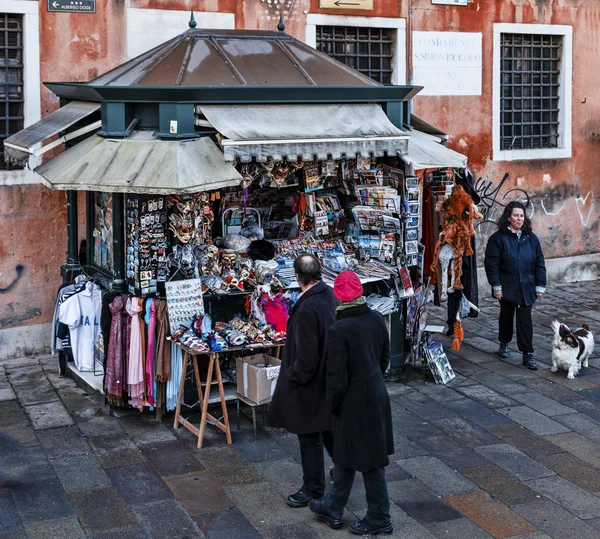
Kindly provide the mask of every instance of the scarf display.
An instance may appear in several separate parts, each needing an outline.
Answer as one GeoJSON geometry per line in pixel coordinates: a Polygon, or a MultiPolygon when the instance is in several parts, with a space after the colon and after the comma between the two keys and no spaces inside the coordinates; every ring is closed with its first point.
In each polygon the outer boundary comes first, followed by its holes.
{"type": "Polygon", "coordinates": [[[147,344],[145,368],[145,375],[147,398],[147,403],[151,406],[155,406],[155,340],[156,318],[156,305],[154,299],[149,299],[147,302],[147,314],[145,320],[148,328],[147,335],[147,344]]]}
{"type": "Polygon", "coordinates": [[[131,330],[129,346],[128,385],[128,390],[131,406],[140,410],[143,408],[144,376],[142,344],[141,321],[139,315],[141,311],[140,301],[136,298],[130,298],[127,303],[127,311],[131,317],[131,330]]]}
{"type": "Polygon", "coordinates": [[[109,340],[106,364],[105,390],[109,404],[118,406],[122,406],[123,380],[123,310],[125,301],[123,297],[117,296],[109,306],[112,319],[109,332],[109,340]]]}

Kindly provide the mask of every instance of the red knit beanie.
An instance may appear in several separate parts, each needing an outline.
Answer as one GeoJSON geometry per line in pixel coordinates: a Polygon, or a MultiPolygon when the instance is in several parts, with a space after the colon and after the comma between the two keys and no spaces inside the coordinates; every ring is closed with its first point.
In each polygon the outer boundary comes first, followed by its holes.
{"type": "Polygon", "coordinates": [[[350,302],[355,300],[363,295],[363,288],[359,278],[353,271],[343,271],[336,277],[334,284],[334,295],[342,302],[350,302]]]}

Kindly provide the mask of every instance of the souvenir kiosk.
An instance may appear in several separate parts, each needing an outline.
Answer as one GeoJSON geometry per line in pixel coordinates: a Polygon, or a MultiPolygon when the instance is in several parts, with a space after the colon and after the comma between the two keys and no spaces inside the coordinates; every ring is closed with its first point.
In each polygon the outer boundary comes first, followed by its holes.
{"type": "Polygon", "coordinates": [[[420,211],[418,178],[409,175],[402,157],[409,155],[408,102],[421,88],[406,86],[383,86],[282,32],[197,30],[192,16],[188,31],[87,83],[45,83],[61,100],[62,108],[5,141],[8,157],[21,163],[65,142],[65,151],[36,168],[46,187],[68,191],[68,255],[61,272],[72,294],[86,293],[101,327],[84,337],[93,355],[92,364],[74,363],[103,378],[102,387],[110,404],[177,412],[175,423],[195,430],[201,446],[205,420],[219,423],[230,439],[223,380],[235,378],[235,356],[276,348],[285,342],[285,322],[298,292],[292,267],[294,257],[303,252],[312,252],[322,260],[325,280],[331,283],[340,271],[353,268],[365,283],[371,306],[387,316],[392,340],[392,370],[400,367],[404,350],[405,300],[413,295],[416,278],[420,211]],[[182,398],[187,390],[186,367],[193,355],[194,376],[203,415],[200,430],[179,418],[182,398]],[[78,191],[86,191],[87,240],[85,250],[78,247],[78,191]],[[224,416],[219,421],[207,413],[213,371],[216,375],[224,416]],[[196,355],[210,357],[207,379],[200,375],[196,355]],[[93,300],[97,293],[101,299],[100,308],[93,300]]]}

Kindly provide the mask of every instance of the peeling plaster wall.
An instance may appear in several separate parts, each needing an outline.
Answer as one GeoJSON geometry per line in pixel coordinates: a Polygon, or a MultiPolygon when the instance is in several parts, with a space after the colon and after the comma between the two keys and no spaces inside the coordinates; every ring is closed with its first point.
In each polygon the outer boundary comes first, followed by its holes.
{"type": "MultiPolygon", "coordinates": [[[[414,0],[414,30],[476,32],[483,33],[483,80],[481,96],[424,96],[415,98],[415,113],[451,134],[448,146],[467,155],[477,177],[477,187],[483,199],[481,207],[489,220],[496,221],[508,201],[518,199],[531,202],[530,214],[535,232],[539,235],[547,258],[567,257],[600,252],[599,230],[600,222],[600,186],[597,179],[600,162],[600,141],[591,137],[600,130],[600,97],[597,92],[598,73],[589,67],[596,64],[600,49],[600,0],[475,0],[466,7],[433,6],[429,0],[414,0]],[[493,23],[512,23],[560,24],[573,26],[573,62],[572,125],[573,151],[571,159],[492,162],[492,93],[493,23]]],[[[497,229],[492,222],[479,225],[479,248],[483,250],[486,238],[497,229]]]]}
{"type": "MultiPolygon", "coordinates": [[[[600,131],[600,95],[595,91],[598,85],[596,65],[600,47],[600,0],[475,0],[466,7],[434,6],[430,0],[413,0],[413,30],[483,32],[483,91],[481,97],[416,97],[414,112],[451,134],[449,146],[468,155],[476,173],[478,188],[483,198],[482,208],[490,220],[495,220],[508,200],[528,197],[532,204],[532,219],[548,258],[563,258],[555,262],[557,279],[589,278],[598,274],[600,211],[600,188],[596,179],[600,163],[600,141],[592,140],[591,133],[600,131]],[[565,24],[574,26],[573,117],[573,159],[550,161],[492,162],[492,34],[494,22],[509,22],[565,24]]],[[[375,0],[375,11],[319,10],[319,0],[279,0],[277,5],[259,0],[97,0],[97,14],[47,13],[46,2],[39,2],[41,81],[87,81],[127,60],[128,8],[163,10],[230,13],[234,15],[236,28],[272,30],[277,26],[280,10],[284,13],[287,33],[304,40],[308,13],[339,15],[408,18],[408,0],[375,0]]],[[[51,191],[40,185],[6,185],[2,176],[0,185],[0,358],[28,352],[47,351],[47,344],[42,335],[51,319],[56,291],[61,279],[59,271],[66,258],[66,201],[64,193],[51,191]],[[30,335],[32,346],[23,341],[30,335]]],[[[58,109],[58,99],[41,86],[41,116],[58,109]]],[[[494,227],[491,223],[479,226],[481,249],[494,227]]],[[[84,217],[84,197],[80,195],[80,218],[84,217]]],[[[181,32],[187,28],[187,18],[181,22],[181,32]]],[[[80,221],[80,238],[85,233],[80,221]]],[[[30,173],[26,183],[33,181],[30,173]]]]}

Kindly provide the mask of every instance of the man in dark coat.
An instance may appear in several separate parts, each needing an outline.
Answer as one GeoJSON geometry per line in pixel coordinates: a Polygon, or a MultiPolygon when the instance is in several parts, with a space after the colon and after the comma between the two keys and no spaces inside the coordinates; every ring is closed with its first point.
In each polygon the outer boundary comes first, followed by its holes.
{"type": "Polygon", "coordinates": [[[385,468],[389,463],[389,455],[394,453],[391,407],[383,376],[390,360],[390,342],[387,327],[381,314],[370,309],[362,295],[363,290],[358,276],[352,272],[341,272],[336,279],[333,291],[341,303],[337,310],[337,320],[329,329],[326,364],[328,401],[334,416],[334,445],[332,458],[334,463],[334,485],[324,500],[312,500],[309,505],[311,511],[334,529],[343,525],[343,510],[349,498],[356,470],[362,472],[365,486],[368,509],[364,520],[351,523],[350,532],[357,535],[391,534],[393,530],[390,512],[390,504],[385,475],[385,468]]]}
{"type": "Polygon", "coordinates": [[[325,358],[328,329],[335,320],[336,307],[339,303],[330,287],[321,281],[321,266],[319,260],[312,255],[305,254],[298,257],[294,263],[296,276],[302,292],[290,316],[287,327],[286,342],[278,382],[269,409],[268,424],[273,427],[283,428],[298,435],[303,471],[303,486],[297,493],[288,496],[287,503],[293,507],[306,507],[311,499],[324,497],[325,479],[323,445],[331,456],[333,443],[332,429],[332,415],[326,403],[326,377],[325,358]]]}

